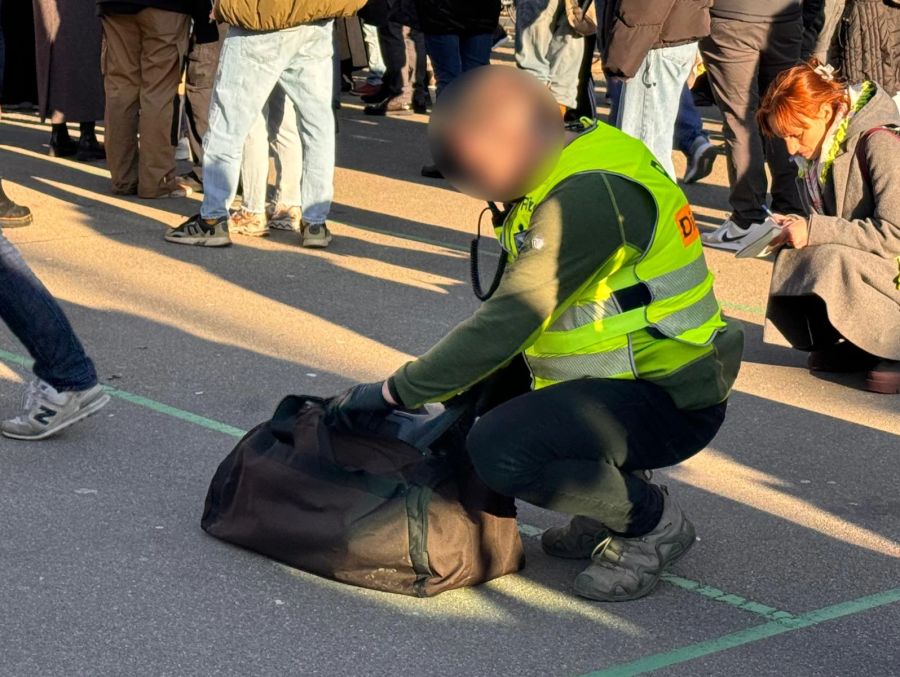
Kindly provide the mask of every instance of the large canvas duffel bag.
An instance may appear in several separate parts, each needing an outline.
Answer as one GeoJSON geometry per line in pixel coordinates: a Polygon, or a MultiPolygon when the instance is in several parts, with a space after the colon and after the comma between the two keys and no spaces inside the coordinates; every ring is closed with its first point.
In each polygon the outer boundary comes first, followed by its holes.
{"type": "Polygon", "coordinates": [[[416,415],[399,412],[385,420],[374,434],[347,434],[329,429],[323,421],[324,401],[316,398],[291,396],[282,401],[272,419],[251,430],[220,465],[210,485],[201,524],[208,534],[303,570],[335,580],[372,589],[417,596],[431,596],[449,589],[475,585],[521,569],[524,559],[513,500],[491,491],[476,477],[463,448],[471,417],[451,407],[441,414],[416,415]]]}

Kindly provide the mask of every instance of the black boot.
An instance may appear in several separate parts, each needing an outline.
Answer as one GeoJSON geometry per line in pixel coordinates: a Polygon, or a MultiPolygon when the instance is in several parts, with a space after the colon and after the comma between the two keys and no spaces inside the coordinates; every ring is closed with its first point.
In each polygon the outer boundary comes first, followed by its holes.
{"type": "Polygon", "coordinates": [[[21,227],[29,225],[33,222],[32,214],[29,208],[15,204],[5,193],[2,184],[2,179],[0,179],[0,228],[4,228],[21,227]]]}
{"type": "Polygon", "coordinates": [[[75,155],[78,150],[78,146],[70,137],[65,123],[53,124],[49,146],[49,155],[52,157],[69,157],[75,155]]]}
{"type": "Polygon", "coordinates": [[[96,138],[94,122],[81,122],[80,127],[81,132],[76,155],[76,160],[83,162],[91,162],[106,159],[106,154],[103,146],[96,138]]]}

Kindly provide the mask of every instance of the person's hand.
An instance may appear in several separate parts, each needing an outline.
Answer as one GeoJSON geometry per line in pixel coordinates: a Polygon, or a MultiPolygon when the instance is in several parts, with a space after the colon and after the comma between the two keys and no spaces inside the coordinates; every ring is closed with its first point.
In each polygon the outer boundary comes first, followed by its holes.
{"type": "Polygon", "coordinates": [[[330,400],[326,407],[325,422],[328,426],[347,431],[353,430],[355,424],[374,415],[379,416],[386,415],[396,408],[397,404],[391,395],[387,382],[382,382],[356,385],[330,400]]]}
{"type": "Polygon", "coordinates": [[[806,218],[796,215],[787,215],[775,214],[772,218],[778,225],[782,226],[782,232],[770,243],[770,247],[775,247],[785,245],[789,245],[796,249],[802,249],[808,245],[809,237],[809,224],[806,218]]]}

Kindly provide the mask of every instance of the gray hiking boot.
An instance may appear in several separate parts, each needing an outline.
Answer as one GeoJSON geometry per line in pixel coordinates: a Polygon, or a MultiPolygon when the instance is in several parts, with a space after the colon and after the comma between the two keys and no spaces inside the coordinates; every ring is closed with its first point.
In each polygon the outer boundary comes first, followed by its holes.
{"type": "Polygon", "coordinates": [[[551,556],[570,559],[585,559],[590,558],[596,547],[610,535],[608,529],[600,522],[584,516],[574,516],[568,525],[548,529],[541,535],[541,542],[544,552],[551,556]]]}
{"type": "MultiPolygon", "coordinates": [[[[588,559],[602,541],[611,535],[607,527],[599,521],[583,516],[574,516],[567,526],[547,529],[542,535],[541,539],[543,550],[549,555],[561,558],[572,559],[588,559]]],[[[648,483],[651,481],[653,474],[651,470],[634,470],[631,474],[648,483]]]]}
{"type": "Polygon", "coordinates": [[[600,601],[626,601],[643,597],[653,590],[665,569],[684,555],[695,542],[695,530],[676,503],[664,492],[664,508],[659,524],[649,534],[636,538],[626,538],[611,536],[598,545],[592,557],[593,561],[590,566],[577,576],[574,583],[575,591],[581,596],[600,601]]]}
{"type": "Polygon", "coordinates": [[[303,221],[302,232],[302,246],[309,248],[326,248],[332,240],[332,236],[326,224],[310,224],[303,221]]]}
{"type": "Polygon", "coordinates": [[[5,437],[22,440],[41,440],[49,437],[95,413],[109,402],[110,397],[99,384],[83,391],[58,391],[46,382],[36,379],[27,385],[23,400],[23,411],[19,415],[0,424],[0,431],[5,437]]]}

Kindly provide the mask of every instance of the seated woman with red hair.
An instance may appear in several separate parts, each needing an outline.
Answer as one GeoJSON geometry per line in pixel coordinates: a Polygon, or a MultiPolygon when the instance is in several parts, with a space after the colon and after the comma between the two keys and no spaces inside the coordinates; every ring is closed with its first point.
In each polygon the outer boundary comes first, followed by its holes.
{"type": "Polygon", "coordinates": [[[890,95],[874,81],[848,85],[834,78],[832,70],[813,62],[786,70],[772,83],[759,108],[758,121],[765,135],[783,138],[799,166],[798,184],[807,207],[808,215],[774,215],[784,229],[778,241],[788,246],[776,258],[766,318],[795,348],[810,352],[809,368],[814,371],[867,373],[866,386],[871,391],[894,394],[900,392],[900,289],[900,113],[890,95]]]}

